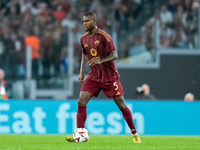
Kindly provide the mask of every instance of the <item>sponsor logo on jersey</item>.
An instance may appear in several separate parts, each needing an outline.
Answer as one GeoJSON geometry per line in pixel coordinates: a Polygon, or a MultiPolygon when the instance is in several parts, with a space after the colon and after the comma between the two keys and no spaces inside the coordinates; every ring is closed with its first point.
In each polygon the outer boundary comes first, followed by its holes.
{"type": "Polygon", "coordinates": [[[97,52],[93,47],[90,51],[90,52],[92,56],[96,56],[97,54],[97,52]]]}

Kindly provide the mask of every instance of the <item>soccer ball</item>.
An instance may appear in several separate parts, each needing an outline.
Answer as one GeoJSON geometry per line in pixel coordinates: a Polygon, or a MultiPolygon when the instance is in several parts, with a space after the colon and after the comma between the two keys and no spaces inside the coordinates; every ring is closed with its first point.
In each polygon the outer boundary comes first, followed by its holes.
{"type": "Polygon", "coordinates": [[[89,139],[89,131],[88,133],[87,129],[83,128],[78,128],[74,131],[73,136],[74,140],[77,142],[87,142],[89,139]]]}

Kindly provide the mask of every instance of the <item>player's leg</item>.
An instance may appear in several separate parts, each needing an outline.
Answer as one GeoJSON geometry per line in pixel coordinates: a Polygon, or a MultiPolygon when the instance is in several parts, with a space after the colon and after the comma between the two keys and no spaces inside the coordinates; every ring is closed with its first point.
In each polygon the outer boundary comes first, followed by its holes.
{"type": "Polygon", "coordinates": [[[123,116],[129,127],[131,131],[134,144],[135,143],[141,143],[140,137],[139,136],[136,130],[132,115],[132,114],[129,108],[126,106],[124,97],[122,96],[118,96],[120,97],[115,97],[114,100],[118,107],[121,111],[123,116]]]}
{"type": "MultiPolygon", "coordinates": [[[[77,128],[83,128],[85,127],[85,123],[87,115],[87,104],[94,94],[94,96],[97,96],[99,94],[100,90],[100,88],[99,88],[97,83],[96,82],[92,80],[87,78],[84,83],[81,89],[81,91],[79,95],[78,104],[77,118],[76,117],[77,121],[77,128]]],[[[73,138],[74,137],[65,137],[66,140],[70,142],[75,142],[73,138]]]]}
{"type": "Polygon", "coordinates": [[[77,119],[77,128],[83,128],[85,127],[85,123],[87,115],[87,106],[86,106],[90,99],[91,99],[92,95],[90,92],[85,91],[81,91],[79,96],[78,103],[77,119]]]}
{"type": "Polygon", "coordinates": [[[130,109],[126,106],[124,97],[122,96],[118,96],[120,97],[115,97],[114,100],[118,107],[122,113],[122,114],[128,125],[131,130],[132,134],[133,134],[137,133],[134,122],[133,121],[132,113],[131,113],[130,109]]]}
{"type": "MultiPolygon", "coordinates": [[[[85,127],[85,123],[87,115],[87,104],[91,98],[92,96],[92,94],[86,91],[81,91],[79,95],[78,104],[78,109],[76,118],[77,120],[77,128],[83,128],[85,127]]],[[[65,137],[65,139],[69,142],[75,142],[74,138],[72,137],[65,137]]]]}
{"type": "Polygon", "coordinates": [[[109,83],[106,83],[102,84],[102,89],[105,94],[110,98],[113,98],[119,109],[121,110],[122,114],[130,129],[132,134],[133,134],[133,142],[135,143],[139,143],[141,142],[138,134],[137,133],[133,119],[132,114],[130,110],[126,105],[125,100],[123,95],[124,95],[122,86],[120,82],[120,80],[116,80],[108,84],[109,83]]]}
{"type": "Polygon", "coordinates": [[[83,128],[85,127],[85,123],[87,115],[87,106],[86,106],[89,101],[92,97],[93,96],[97,96],[99,94],[100,90],[100,89],[97,82],[92,80],[88,78],[87,78],[84,83],[81,89],[81,91],[79,95],[78,104],[77,121],[77,128],[83,128]]]}

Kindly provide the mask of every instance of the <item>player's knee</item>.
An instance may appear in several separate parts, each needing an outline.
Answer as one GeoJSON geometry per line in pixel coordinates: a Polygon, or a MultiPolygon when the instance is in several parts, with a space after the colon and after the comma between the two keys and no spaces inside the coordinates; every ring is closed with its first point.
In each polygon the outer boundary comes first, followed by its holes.
{"type": "Polygon", "coordinates": [[[77,104],[78,102],[78,106],[86,106],[87,104],[87,103],[84,99],[80,98],[79,97],[77,104]]]}
{"type": "Polygon", "coordinates": [[[126,105],[124,101],[117,101],[116,103],[119,109],[122,111],[126,108],[126,105]]]}
{"type": "Polygon", "coordinates": [[[123,111],[126,107],[126,105],[125,104],[121,104],[119,106],[118,104],[118,108],[121,110],[119,111],[123,111]]]}

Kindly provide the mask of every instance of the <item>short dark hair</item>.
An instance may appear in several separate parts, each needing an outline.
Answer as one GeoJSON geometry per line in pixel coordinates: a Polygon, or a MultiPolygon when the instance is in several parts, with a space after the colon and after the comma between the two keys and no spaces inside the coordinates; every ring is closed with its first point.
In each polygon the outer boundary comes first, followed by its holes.
{"type": "Polygon", "coordinates": [[[94,12],[90,11],[84,14],[86,15],[83,16],[88,16],[95,20],[97,20],[97,16],[94,12]]]}

